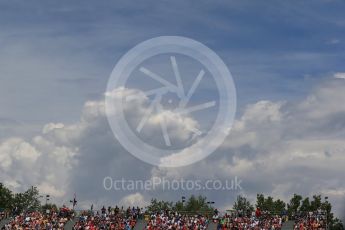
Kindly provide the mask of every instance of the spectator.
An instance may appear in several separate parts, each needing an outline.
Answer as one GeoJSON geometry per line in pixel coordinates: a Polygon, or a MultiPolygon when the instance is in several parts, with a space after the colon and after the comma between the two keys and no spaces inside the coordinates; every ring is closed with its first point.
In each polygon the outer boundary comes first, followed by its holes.
{"type": "Polygon", "coordinates": [[[119,210],[117,206],[113,210],[110,206],[108,209],[108,213],[107,214],[104,205],[101,211],[101,216],[98,211],[96,215],[91,212],[83,212],[79,218],[76,224],[74,225],[73,230],[82,230],[86,229],[93,230],[105,229],[128,230],[132,230],[136,224],[136,217],[138,216],[137,209],[129,207],[125,212],[119,210]]]}
{"type": "Polygon", "coordinates": [[[150,219],[147,224],[146,229],[149,230],[174,229],[177,230],[203,230],[207,228],[208,224],[208,219],[201,215],[183,215],[176,212],[177,213],[173,212],[166,211],[162,212],[159,212],[152,214],[150,219]]]}
{"type": "Polygon", "coordinates": [[[297,216],[294,218],[296,219],[295,221],[294,230],[319,230],[325,230],[326,228],[326,216],[319,210],[315,212],[301,213],[297,216]]]}
{"type": "Polygon", "coordinates": [[[241,229],[268,230],[280,230],[282,226],[282,219],[280,216],[262,215],[260,213],[260,217],[256,217],[257,213],[255,213],[255,215],[244,216],[240,215],[229,215],[227,214],[222,217],[219,222],[217,228],[217,230],[226,230],[241,229]]]}
{"type": "Polygon", "coordinates": [[[38,229],[36,230],[43,229],[50,230],[54,229],[63,230],[64,226],[71,216],[71,212],[67,209],[61,210],[60,211],[52,210],[49,212],[43,213],[35,211],[34,212],[22,213],[18,215],[15,215],[13,219],[9,223],[5,225],[4,230],[30,229],[38,229]]]}

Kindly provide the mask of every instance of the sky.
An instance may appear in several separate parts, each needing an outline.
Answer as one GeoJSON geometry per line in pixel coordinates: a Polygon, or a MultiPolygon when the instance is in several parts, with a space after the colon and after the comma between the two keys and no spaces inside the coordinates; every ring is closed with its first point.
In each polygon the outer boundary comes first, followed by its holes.
{"type": "MultiPolygon", "coordinates": [[[[337,216],[341,216],[345,207],[345,184],[343,179],[345,158],[345,119],[345,79],[345,19],[344,14],[345,2],[340,0],[290,1],[113,1],[10,1],[0,0],[0,180],[16,191],[22,191],[33,185],[37,185],[42,193],[51,195],[54,201],[61,204],[68,202],[75,192],[78,196],[80,208],[107,203],[137,204],[144,205],[153,197],[175,201],[183,195],[198,194],[205,195],[223,210],[229,208],[237,195],[242,193],[254,201],[257,193],[276,196],[286,201],[295,193],[311,196],[316,193],[328,196],[334,206],[337,216]],[[210,156],[192,165],[176,168],[167,168],[150,165],[130,155],[114,137],[107,121],[104,106],[104,95],[110,75],[115,65],[125,53],[139,43],[158,36],[183,36],[199,41],[217,53],[231,71],[237,94],[236,116],[230,133],[222,145],[210,156]],[[149,180],[156,176],[171,179],[216,179],[223,180],[239,177],[243,182],[241,191],[164,191],[160,189],[148,191],[124,191],[104,190],[103,183],[104,177],[149,180]]],[[[139,111],[145,111],[142,103],[126,111],[135,118],[139,111]]],[[[153,123],[148,138],[155,138],[155,124],[153,123]]],[[[178,128],[186,124],[177,122],[172,125],[178,128]]]]}

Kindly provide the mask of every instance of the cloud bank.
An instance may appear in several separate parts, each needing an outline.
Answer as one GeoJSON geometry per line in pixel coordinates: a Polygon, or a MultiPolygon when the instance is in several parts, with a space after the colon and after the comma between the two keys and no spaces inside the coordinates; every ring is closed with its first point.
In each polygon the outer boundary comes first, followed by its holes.
{"type": "MultiPolygon", "coordinates": [[[[32,185],[37,185],[42,193],[53,195],[53,201],[66,204],[75,191],[80,201],[79,208],[86,208],[93,204],[100,206],[106,203],[128,205],[144,205],[153,197],[171,200],[180,199],[181,193],[187,195],[195,193],[205,195],[216,202],[216,206],[225,209],[230,207],[235,196],[240,193],[254,200],[256,193],[263,193],[279,197],[286,200],[294,193],[309,195],[317,193],[329,196],[339,216],[343,208],[345,185],[343,178],[345,158],[345,106],[345,81],[333,78],[321,83],[302,100],[293,102],[263,100],[247,105],[243,112],[236,120],[229,136],[220,148],[208,158],[190,166],[178,168],[164,168],[152,166],[142,162],[126,152],[113,136],[106,119],[104,101],[89,101],[85,104],[79,121],[72,124],[50,123],[44,126],[41,133],[29,139],[13,137],[2,140],[0,144],[0,180],[16,191],[21,191],[32,185]],[[156,176],[171,179],[224,179],[238,177],[243,181],[243,191],[163,191],[159,189],[152,191],[106,191],[103,187],[103,179],[105,177],[149,180],[156,176]]],[[[134,120],[138,120],[141,114],[146,108],[144,103],[138,103],[127,111],[134,120]]],[[[179,133],[185,131],[179,128],[178,124],[183,125],[186,120],[173,119],[177,136],[186,137],[179,133]]],[[[155,130],[159,124],[152,119],[150,130],[155,130]]],[[[198,126],[190,117],[189,124],[198,126]]],[[[156,138],[156,133],[152,132],[151,138],[156,138]]]]}

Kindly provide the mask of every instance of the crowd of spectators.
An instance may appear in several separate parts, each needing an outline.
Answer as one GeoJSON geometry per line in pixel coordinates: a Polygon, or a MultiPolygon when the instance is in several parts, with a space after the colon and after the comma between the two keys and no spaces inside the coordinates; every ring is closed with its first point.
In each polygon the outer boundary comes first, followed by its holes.
{"type": "Polygon", "coordinates": [[[258,218],[254,216],[248,217],[247,216],[241,217],[233,217],[229,215],[226,215],[220,219],[217,229],[220,230],[244,230],[248,229],[253,230],[277,230],[281,229],[282,225],[282,218],[279,216],[270,216],[262,217],[258,218]]]}
{"type": "Polygon", "coordinates": [[[313,212],[303,213],[295,216],[295,221],[294,230],[325,230],[327,221],[326,220],[326,216],[320,211],[315,211],[317,212],[313,212]]]}
{"type": "Polygon", "coordinates": [[[250,214],[244,215],[238,215],[238,213],[225,214],[225,215],[215,221],[218,223],[217,230],[274,230],[280,230],[282,227],[283,217],[279,215],[272,215],[268,213],[263,213],[259,210],[255,210],[257,211],[250,214]]]}
{"type": "MultiPolygon", "coordinates": [[[[266,212],[262,212],[258,209],[252,213],[243,213],[233,212],[221,215],[215,210],[214,214],[210,219],[206,216],[198,214],[192,214],[180,213],[172,211],[160,211],[148,214],[138,207],[134,207],[125,209],[116,206],[115,208],[109,207],[107,209],[104,207],[98,211],[91,210],[80,212],[78,217],[74,218],[74,212],[67,208],[63,207],[57,210],[51,209],[41,212],[36,211],[20,213],[11,218],[10,222],[4,226],[1,230],[24,230],[28,229],[37,230],[63,230],[66,223],[72,218],[76,221],[72,230],[99,230],[103,229],[118,230],[133,230],[138,220],[144,218],[146,225],[143,230],[203,230],[207,229],[210,220],[217,224],[217,230],[281,230],[285,218],[284,215],[272,215],[266,212]]],[[[326,224],[327,220],[325,216],[321,211],[316,212],[300,213],[294,216],[295,221],[294,230],[326,230],[326,224]]],[[[0,220],[6,217],[6,212],[0,212],[0,220]]]]}
{"type": "Polygon", "coordinates": [[[64,226],[71,217],[71,213],[69,209],[65,207],[58,210],[48,210],[45,212],[39,212],[37,211],[20,213],[20,214],[14,216],[2,229],[5,230],[24,230],[28,229],[39,230],[43,229],[48,230],[54,230],[52,229],[60,230],[64,229],[64,226]]]}
{"type": "Polygon", "coordinates": [[[176,212],[168,211],[160,211],[162,212],[157,212],[150,215],[150,218],[145,229],[150,230],[172,229],[175,230],[203,230],[207,228],[208,224],[208,219],[205,217],[201,215],[192,215],[180,214],[176,212]]]}
{"type": "Polygon", "coordinates": [[[131,208],[123,209],[116,206],[115,208],[108,207],[107,210],[104,206],[99,213],[99,211],[94,212],[93,210],[82,212],[79,217],[78,221],[74,224],[73,230],[96,230],[103,229],[126,230],[132,230],[136,224],[138,218],[141,214],[142,209],[138,208],[131,208]]]}

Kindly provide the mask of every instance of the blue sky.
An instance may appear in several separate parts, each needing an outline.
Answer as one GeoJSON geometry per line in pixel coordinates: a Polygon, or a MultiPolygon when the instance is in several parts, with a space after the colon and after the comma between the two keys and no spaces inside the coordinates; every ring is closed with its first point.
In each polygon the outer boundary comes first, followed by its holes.
{"type": "Polygon", "coordinates": [[[116,62],[126,51],[143,40],[162,35],[178,35],[193,38],[205,44],[217,52],[224,60],[233,74],[238,90],[239,107],[248,102],[253,102],[258,99],[289,100],[305,95],[315,82],[335,72],[343,72],[344,54],[344,3],[340,1],[314,1],[310,3],[295,1],[290,2],[274,1],[262,3],[250,1],[219,1],[205,2],[163,1],[129,2],[125,1],[79,2],[5,1],[1,1],[0,12],[2,57],[5,68],[2,78],[1,92],[5,92],[0,103],[3,109],[0,117],[14,119],[22,122],[73,121],[78,118],[82,105],[86,100],[100,96],[104,90],[108,76],[116,62]],[[26,70],[25,66],[32,61],[38,66],[40,61],[48,62],[46,67],[26,70]],[[31,106],[35,107],[36,114],[29,111],[31,106]]]}
{"type": "MultiPolygon", "coordinates": [[[[296,191],[308,195],[317,190],[329,195],[334,202],[343,201],[345,185],[339,173],[342,169],[344,147],[340,144],[344,137],[343,82],[334,79],[335,73],[345,73],[345,1],[339,0],[289,1],[89,1],[0,1],[0,159],[9,160],[0,167],[0,179],[18,190],[43,180],[40,188],[55,194],[57,201],[69,200],[68,195],[56,188],[65,184],[71,185],[69,193],[85,192],[84,200],[86,205],[97,200],[101,196],[103,201],[112,199],[113,195],[102,191],[99,183],[105,175],[117,175],[148,178],[153,175],[182,176],[193,179],[198,171],[201,177],[208,178],[203,173],[208,171],[210,177],[228,178],[236,175],[243,176],[248,197],[254,197],[257,191],[285,198],[296,191]],[[234,134],[215,155],[189,168],[171,171],[150,166],[126,154],[117,141],[113,143],[113,135],[109,136],[109,128],[102,113],[95,115],[93,109],[101,104],[84,104],[88,101],[102,101],[110,73],[121,56],[142,41],[162,35],[174,35],[192,38],[208,46],[220,56],[232,72],[236,87],[238,104],[234,134]],[[61,156],[72,157],[81,167],[73,166],[69,177],[62,173],[48,178],[23,175],[29,169],[14,156],[21,156],[16,150],[27,149],[32,155],[33,164],[44,164],[49,157],[44,154],[61,152],[61,156]],[[282,166],[278,169],[263,165],[260,157],[266,157],[273,166],[277,162],[275,152],[281,152],[281,159],[301,159],[302,155],[315,165],[301,163],[290,167],[282,166]],[[102,168],[90,179],[84,179],[89,167],[102,168]],[[322,153],[332,146],[337,146],[331,158],[323,159],[322,153]],[[62,133],[53,131],[57,126],[51,123],[63,123],[62,133]],[[258,167],[263,172],[255,175],[248,167],[258,167]],[[332,169],[322,168],[322,162],[335,165],[332,169]],[[281,184],[281,179],[272,175],[283,175],[285,184],[281,184]],[[123,168],[126,163],[139,171],[123,168]],[[23,166],[22,174],[15,169],[19,164],[23,166]],[[96,191],[84,192],[92,184],[96,191]],[[95,159],[95,153],[104,155],[103,159],[95,159]],[[319,149],[322,156],[314,156],[319,149]],[[293,156],[284,158],[289,153],[293,156]]],[[[152,196],[167,198],[180,196],[176,193],[149,192],[133,196],[148,201],[152,196]]],[[[234,197],[221,199],[218,195],[207,194],[216,198],[219,204],[230,205],[234,197]]],[[[117,201],[123,200],[126,194],[115,195],[117,201]]],[[[48,165],[54,169],[59,170],[60,165],[48,165]]],[[[42,166],[41,170],[51,173],[46,167],[42,166]]],[[[338,212],[343,208],[338,205],[338,212]]]]}

